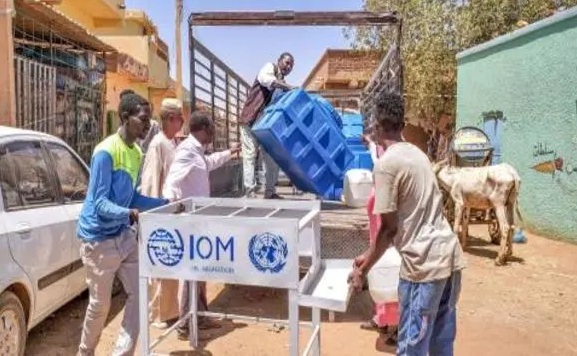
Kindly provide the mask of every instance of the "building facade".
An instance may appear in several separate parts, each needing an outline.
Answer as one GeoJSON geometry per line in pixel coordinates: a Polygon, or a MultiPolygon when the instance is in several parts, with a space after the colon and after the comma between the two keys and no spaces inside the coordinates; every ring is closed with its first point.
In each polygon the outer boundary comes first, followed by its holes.
{"type": "Polygon", "coordinates": [[[317,92],[321,94],[330,101],[337,107],[347,108],[358,110],[359,106],[360,93],[370,79],[372,74],[377,68],[383,55],[377,51],[366,51],[346,49],[327,49],[313,68],[303,83],[302,87],[308,91],[317,92]]]}
{"type": "MultiPolygon", "coordinates": [[[[343,109],[359,110],[361,92],[367,84],[383,59],[383,53],[376,51],[366,51],[346,49],[327,49],[306,78],[302,86],[308,91],[319,93],[329,100],[336,108],[343,109]]],[[[422,127],[417,123],[408,122],[403,133],[406,140],[416,145],[427,153],[429,137],[422,127]]]]}
{"type": "Polygon", "coordinates": [[[576,73],[577,49],[577,8],[573,8],[536,23],[458,54],[457,127],[474,126],[482,128],[490,137],[496,153],[495,163],[506,162],[513,165],[520,173],[522,180],[519,202],[527,228],[553,238],[568,239],[577,242],[577,77],[576,73]]]}
{"type": "Polygon", "coordinates": [[[105,80],[106,70],[106,54],[115,52],[114,48],[99,39],[78,22],[43,2],[33,2],[24,0],[0,1],[0,38],[1,68],[0,79],[4,83],[0,97],[0,124],[47,132],[63,139],[80,154],[83,159],[88,160],[94,147],[102,138],[103,119],[106,90],[105,80]]]}
{"type": "Polygon", "coordinates": [[[107,114],[105,129],[105,135],[118,126],[118,114],[119,94],[126,89],[131,89],[151,102],[155,116],[157,116],[162,100],[167,97],[175,97],[176,93],[170,77],[170,69],[169,50],[167,44],[159,37],[157,28],[148,15],[141,10],[125,9],[124,0],[92,0],[89,4],[75,0],[62,0],[55,7],[64,13],[78,21],[97,36],[101,40],[116,49],[118,53],[111,56],[108,60],[106,108],[107,114]]]}

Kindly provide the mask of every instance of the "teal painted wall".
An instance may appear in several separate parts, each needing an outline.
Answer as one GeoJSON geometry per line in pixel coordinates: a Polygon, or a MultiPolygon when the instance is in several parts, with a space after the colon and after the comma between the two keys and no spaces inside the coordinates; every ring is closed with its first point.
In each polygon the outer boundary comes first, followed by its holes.
{"type": "Polygon", "coordinates": [[[563,15],[548,19],[512,34],[464,52],[458,55],[457,100],[457,128],[464,126],[475,126],[483,128],[483,112],[498,110],[503,112],[504,117],[502,139],[502,161],[509,163],[518,169],[522,179],[520,201],[520,206],[528,228],[549,237],[577,241],[577,11],[573,9],[563,15]],[[557,166],[553,169],[545,167],[541,173],[533,167],[541,163],[553,162],[557,158],[557,166]]]}

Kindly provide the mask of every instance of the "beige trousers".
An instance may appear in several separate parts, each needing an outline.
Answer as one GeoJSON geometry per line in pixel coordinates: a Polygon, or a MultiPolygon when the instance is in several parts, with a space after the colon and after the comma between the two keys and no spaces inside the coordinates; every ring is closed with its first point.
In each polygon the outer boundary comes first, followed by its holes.
{"type": "Polygon", "coordinates": [[[85,317],[78,354],[84,356],[93,356],[106,322],[109,312],[111,300],[113,282],[117,273],[127,295],[124,314],[115,349],[111,355],[118,356],[133,355],[136,347],[139,333],[139,319],[138,292],[139,288],[138,249],[136,234],[132,229],[126,229],[119,237],[99,242],[84,242],[81,246],[80,252],[87,275],[86,279],[89,290],[89,303],[85,317]]]}
{"type": "Polygon", "coordinates": [[[151,279],[149,291],[150,291],[151,299],[149,305],[149,320],[152,322],[166,322],[179,317],[179,302],[178,298],[179,292],[179,280],[161,279],[151,279]]]}

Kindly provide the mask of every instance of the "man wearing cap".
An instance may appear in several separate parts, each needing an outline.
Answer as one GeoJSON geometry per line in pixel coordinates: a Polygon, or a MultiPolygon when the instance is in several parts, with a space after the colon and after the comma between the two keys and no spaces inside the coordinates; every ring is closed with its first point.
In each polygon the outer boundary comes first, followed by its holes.
{"type": "MultiPolygon", "coordinates": [[[[153,137],[149,145],[142,168],[141,185],[141,193],[148,196],[162,198],[162,189],[175,155],[177,144],[175,137],[182,127],[183,123],[182,103],[176,99],[169,98],[163,101],[160,111],[160,115],[162,131],[153,137]]],[[[151,300],[149,306],[149,317],[155,327],[162,329],[168,327],[171,322],[176,320],[178,316],[178,281],[171,280],[152,279],[151,284],[151,300]]]]}

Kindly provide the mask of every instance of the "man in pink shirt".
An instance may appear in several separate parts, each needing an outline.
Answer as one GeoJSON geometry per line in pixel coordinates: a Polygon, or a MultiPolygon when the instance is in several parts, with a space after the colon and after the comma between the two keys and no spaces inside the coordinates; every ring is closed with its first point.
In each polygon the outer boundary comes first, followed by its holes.
{"type": "MultiPolygon", "coordinates": [[[[210,171],[218,168],[224,164],[240,151],[239,145],[234,145],[228,150],[205,155],[205,149],[213,140],[215,129],[209,113],[204,111],[196,111],[191,114],[189,128],[190,134],[177,148],[174,160],[169,170],[163,190],[163,197],[179,200],[191,197],[210,197],[210,184],[209,177],[210,171]]],[[[180,319],[189,313],[190,283],[181,281],[179,288],[179,301],[180,319]]],[[[199,283],[199,299],[198,311],[207,311],[206,283],[199,283]]],[[[205,318],[199,318],[199,329],[208,329],[220,326],[205,318]]],[[[185,323],[178,328],[178,335],[180,339],[188,339],[188,323],[185,323]]]]}

